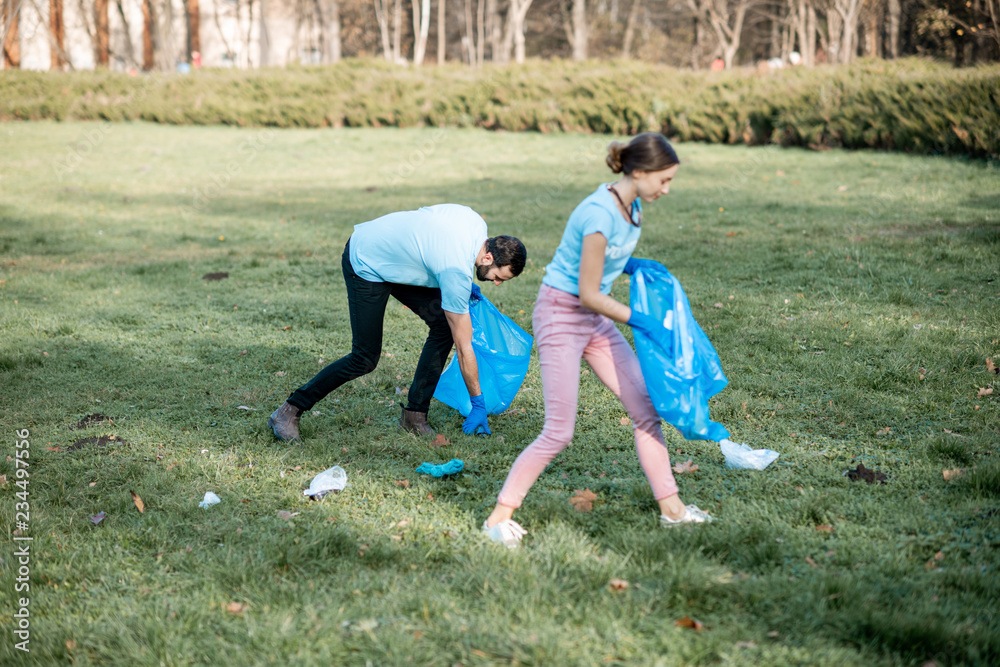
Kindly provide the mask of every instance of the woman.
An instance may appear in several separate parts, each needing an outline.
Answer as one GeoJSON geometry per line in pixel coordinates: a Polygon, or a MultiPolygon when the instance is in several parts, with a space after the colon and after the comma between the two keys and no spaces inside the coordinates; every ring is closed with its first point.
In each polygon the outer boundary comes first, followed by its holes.
{"type": "Polygon", "coordinates": [[[636,312],[609,296],[613,281],[622,273],[630,274],[643,265],[659,263],[630,257],[641,233],[642,202],[652,202],[667,193],[680,165],[675,152],[663,134],[648,132],[635,137],[628,145],[613,142],[606,161],[613,172],[623,174],[616,183],[602,185],[579,205],[571,215],[552,262],[548,265],[533,314],[533,326],[539,353],[545,405],[545,423],[542,433],[516,460],[499,495],[497,504],[482,528],[492,540],[516,548],[526,531],[511,518],[542,471],[571,442],[577,410],[580,359],[584,358],[600,380],[620,399],[633,421],[637,454],[659,506],[662,526],[712,521],[707,513],[680,500],[660,426],[660,419],[648,394],[637,357],[613,322],[622,322],[660,341],[667,350],[671,345],[663,325],[652,317],[636,312]]]}

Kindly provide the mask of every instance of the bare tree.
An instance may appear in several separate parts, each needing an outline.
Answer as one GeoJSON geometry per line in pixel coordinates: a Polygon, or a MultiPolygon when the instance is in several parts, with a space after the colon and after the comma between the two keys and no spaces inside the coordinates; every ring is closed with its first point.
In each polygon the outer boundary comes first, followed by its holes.
{"type": "Polygon", "coordinates": [[[894,59],[899,57],[900,53],[899,43],[900,37],[901,15],[901,5],[900,0],[888,0],[887,7],[888,16],[887,23],[888,52],[890,57],[894,59]]]}
{"type": "MultiPolygon", "coordinates": [[[[50,46],[50,50],[56,60],[63,60],[72,71],[74,69],[68,55],[60,43],[54,30],[51,21],[45,33],[50,46]]],[[[28,0],[39,17],[45,16],[37,0],[28,0]]],[[[19,57],[19,42],[17,46],[18,50],[16,65],[8,59],[7,67],[12,68],[16,68],[20,66],[19,57]]],[[[7,33],[9,38],[13,31],[7,33]]]]}
{"type": "Polygon", "coordinates": [[[631,51],[634,39],[635,28],[642,0],[632,0],[631,6],[629,12],[624,33],[622,47],[622,59],[628,59],[631,57],[631,51]]]}
{"type": "Polygon", "coordinates": [[[822,7],[825,11],[827,31],[825,37],[830,62],[837,63],[849,63],[853,59],[857,46],[856,41],[861,7],[864,0],[821,0],[825,3],[822,7]]]}
{"type": "Polygon", "coordinates": [[[3,52],[5,69],[15,69],[20,67],[20,50],[19,17],[21,6],[21,0],[2,0],[2,38],[0,42],[3,52]]]}
{"type": "MultiPolygon", "coordinates": [[[[187,32],[187,42],[186,49],[188,62],[191,62],[193,58],[192,54],[201,52],[200,41],[200,9],[199,0],[186,0],[185,5],[187,32]]],[[[121,0],[116,0],[120,10],[121,8],[121,0]]],[[[129,47],[131,51],[130,43],[129,47]]]]}
{"type": "Polygon", "coordinates": [[[789,17],[797,37],[799,51],[802,57],[802,64],[806,67],[813,67],[815,63],[817,28],[817,20],[816,9],[812,0],[790,0],[789,17]]]}
{"type": "Polygon", "coordinates": [[[65,51],[65,28],[63,12],[63,0],[50,0],[49,5],[49,28],[53,36],[55,44],[50,50],[50,69],[61,70],[67,63],[64,57],[65,51]]]}
{"type": "Polygon", "coordinates": [[[421,65],[423,61],[426,51],[426,45],[428,37],[431,11],[431,0],[412,0],[412,9],[414,36],[414,50],[413,61],[414,65],[421,65]]]}
{"type": "Polygon", "coordinates": [[[98,67],[109,67],[109,47],[110,43],[109,26],[109,7],[108,0],[94,0],[94,30],[96,39],[95,42],[95,60],[98,67]]]}
{"type": "Polygon", "coordinates": [[[402,60],[401,42],[402,36],[402,5],[401,0],[394,0],[393,7],[393,28],[392,35],[393,41],[392,46],[393,62],[398,63],[402,60]]]}
{"type": "Polygon", "coordinates": [[[722,52],[722,57],[727,68],[732,67],[735,55],[739,48],[745,19],[751,0],[687,0],[688,5],[699,18],[709,24],[714,32],[722,52]]]}
{"type": "Polygon", "coordinates": [[[437,25],[437,64],[444,64],[446,56],[446,42],[447,38],[446,21],[446,0],[438,0],[437,25]]]}
{"type": "Polygon", "coordinates": [[[116,0],[116,7],[118,11],[119,17],[122,22],[126,49],[125,58],[126,64],[130,67],[134,67],[138,64],[136,60],[134,46],[131,37],[131,31],[129,23],[125,13],[122,0],[116,0]]]}
{"type": "Polygon", "coordinates": [[[373,0],[377,20],[379,27],[384,58],[389,62],[393,61],[389,27],[389,0],[373,0]]]}
{"type": "Polygon", "coordinates": [[[571,29],[569,35],[572,48],[573,60],[578,61],[586,60],[588,53],[588,27],[586,11],[586,0],[572,0],[571,29]]]}
{"type": "Polygon", "coordinates": [[[501,62],[509,62],[511,57],[512,48],[515,63],[522,64],[525,59],[525,39],[524,28],[526,16],[533,0],[510,0],[506,21],[506,28],[504,33],[503,44],[501,48],[501,62]]]}

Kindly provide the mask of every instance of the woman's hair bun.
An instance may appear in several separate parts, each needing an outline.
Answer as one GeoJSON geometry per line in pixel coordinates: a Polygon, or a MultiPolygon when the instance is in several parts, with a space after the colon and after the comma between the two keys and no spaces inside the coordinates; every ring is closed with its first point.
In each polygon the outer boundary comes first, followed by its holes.
{"type": "Polygon", "coordinates": [[[607,165],[609,166],[613,173],[621,173],[623,170],[622,153],[626,146],[627,145],[620,142],[614,141],[609,145],[606,160],[607,165]]]}

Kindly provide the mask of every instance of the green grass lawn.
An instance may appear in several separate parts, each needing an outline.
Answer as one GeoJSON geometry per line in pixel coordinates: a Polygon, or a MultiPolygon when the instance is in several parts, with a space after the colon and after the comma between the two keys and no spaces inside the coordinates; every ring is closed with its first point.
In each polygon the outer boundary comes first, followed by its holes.
{"type": "MultiPolygon", "coordinates": [[[[719,352],[731,384],[712,401],[713,413],[741,442],[781,452],[765,472],[727,470],[716,445],[667,434],[672,460],[697,462],[699,470],[678,475],[682,496],[718,517],[712,525],[662,531],[619,403],[585,370],[576,438],[533,488],[517,519],[529,530],[523,549],[512,553],[485,542],[478,531],[515,456],[542,430],[543,406],[536,359],[510,413],[491,418],[493,438],[463,436],[459,414],[435,401],[429,418],[451,442],[441,450],[395,430],[400,390],[408,385],[425,333],[415,315],[390,304],[382,363],[375,372],[333,393],[302,420],[303,446],[279,445],[265,428],[266,417],[296,387],[349,349],[349,327],[339,256],[354,224],[394,211],[448,200],[482,212],[492,232],[517,235],[527,244],[530,264],[518,280],[482,291],[530,333],[533,298],[572,208],[610,175],[603,163],[608,136],[491,133],[469,130],[249,130],[162,125],[0,124],[0,418],[4,432],[0,625],[11,629],[18,596],[30,597],[30,654],[4,631],[0,664],[664,664],[996,664],[1000,657],[1000,390],[986,359],[1000,365],[1000,170],[992,164],[893,154],[677,144],[683,165],[669,197],[649,206],[637,256],[659,258],[683,282],[696,316],[719,352]],[[30,594],[16,593],[15,430],[30,430],[30,594]],[[316,503],[301,495],[313,475],[333,464],[348,470],[348,490],[316,503]],[[464,474],[440,481],[413,472],[418,465],[455,457],[466,462],[464,474]],[[843,473],[861,463],[888,475],[885,485],[851,481],[843,473]],[[587,487],[599,496],[591,513],[576,512],[568,498],[587,487]],[[208,510],[197,506],[207,490],[223,500],[208,510]],[[705,624],[700,632],[674,625],[686,616],[705,624]],[[72,427],[95,412],[114,420],[72,427]],[[115,435],[104,447],[78,440],[115,435]],[[627,590],[610,590],[612,578],[629,581],[627,590]],[[968,470],[947,482],[942,470],[968,470]]],[[[613,294],[627,300],[624,278],[613,294]]]]}

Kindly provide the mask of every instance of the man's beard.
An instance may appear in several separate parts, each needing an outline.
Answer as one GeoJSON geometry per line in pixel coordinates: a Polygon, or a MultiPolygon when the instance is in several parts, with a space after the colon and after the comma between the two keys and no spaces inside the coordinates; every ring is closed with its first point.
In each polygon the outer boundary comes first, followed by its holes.
{"type": "Polygon", "coordinates": [[[476,265],[476,271],[477,279],[484,282],[489,280],[488,275],[488,271],[492,268],[492,265],[488,266],[484,266],[476,265]]]}

